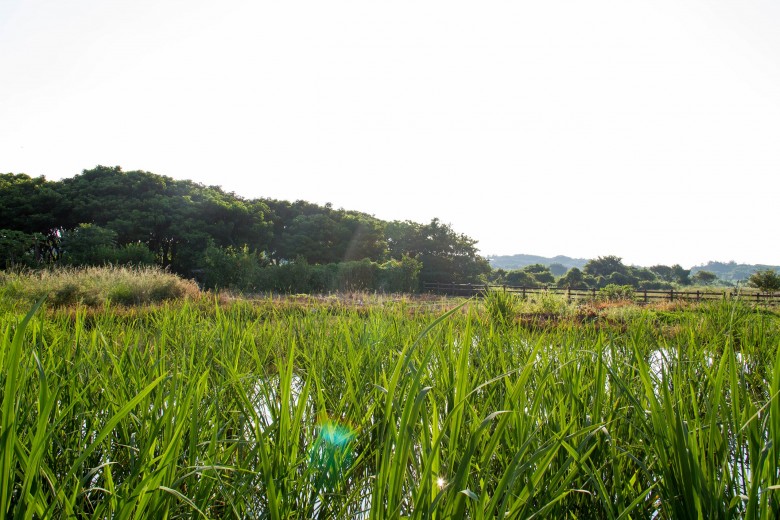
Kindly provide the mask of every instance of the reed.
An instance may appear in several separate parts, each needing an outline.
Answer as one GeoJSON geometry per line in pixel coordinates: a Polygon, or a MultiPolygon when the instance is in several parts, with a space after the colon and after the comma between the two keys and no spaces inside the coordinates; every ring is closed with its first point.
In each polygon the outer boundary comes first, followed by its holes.
{"type": "Polygon", "coordinates": [[[771,518],[780,515],[780,317],[732,301],[671,311],[640,309],[621,315],[619,328],[563,321],[545,328],[524,327],[473,300],[445,313],[410,312],[403,306],[280,305],[203,298],[164,303],[133,314],[107,303],[98,313],[83,307],[43,312],[35,306],[26,316],[6,311],[1,323],[0,516],[12,518],[74,517],[97,518],[445,518],[771,518]]]}
{"type": "Polygon", "coordinates": [[[176,275],[156,267],[142,266],[135,267],[121,266],[105,266],[101,267],[59,268],[39,270],[25,270],[0,272],[0,286],[4,299],[28,307],[46,295],[48,304],[55,307],[77,305],[84,305],[90,307],[101,307],[110,302],[116,305],[138,305],[154,303],[182,298],[196,298],[200,292],[196,284],[192,281],[183,279],[176,275]]]}

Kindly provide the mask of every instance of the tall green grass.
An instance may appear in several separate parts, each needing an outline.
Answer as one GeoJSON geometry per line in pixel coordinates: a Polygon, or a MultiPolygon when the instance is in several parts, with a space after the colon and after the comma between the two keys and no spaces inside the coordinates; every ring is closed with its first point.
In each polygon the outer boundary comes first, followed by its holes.
{"type": "Polygon", "coordinates": [[[666,316],[663,323],[650,310],[629,314],[620,328],[563,322],[546,328],[529,328],[496,319],[474,302],[440,316],[378,307],[288,306],[200,300],[166,304],[131,315],[107,306],[103,312],[31,312],[26,316],[7,314],[0,328],[0,386],[3,390],[0,423],[0,514],[12,518],[74,517],[161,518],[421,518],[771,518],[780,513],[780,351],[779,318],[729,301],[666,316]]]}

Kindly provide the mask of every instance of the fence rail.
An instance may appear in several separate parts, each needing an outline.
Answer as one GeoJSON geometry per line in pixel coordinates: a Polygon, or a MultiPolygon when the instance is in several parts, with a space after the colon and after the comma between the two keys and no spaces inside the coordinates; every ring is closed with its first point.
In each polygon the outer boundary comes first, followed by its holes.
{"type": "MultiPolygon", "coordinates": [[[[505,285],[476,284],[432,283],[425,283],[423,291],[454,296],[469,296],[480,295],[491,289],[515,293],[525,298],[533,295],[546,294],[565,295],[569,301],[597,299],[599,293],[598,289],[576,289],[552,287],[532,287],[505,285]]],[[[780,305],[780,293],[745,292],[734,290],[710,291],[679,291],[674,289],[664,290],[650,290],[634,289],[633,301],[645,303],[664,301],[692,301],[696,302],[738,298],[746,302],[770,305],[780,305]]]]}

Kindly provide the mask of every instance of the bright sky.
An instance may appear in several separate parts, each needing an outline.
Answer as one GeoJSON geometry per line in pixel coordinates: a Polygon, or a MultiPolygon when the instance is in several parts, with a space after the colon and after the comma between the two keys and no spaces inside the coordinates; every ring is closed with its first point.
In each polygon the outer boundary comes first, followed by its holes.
{"type": "Polygon", "coordinates": [[[147,171],[222,187],[246,197],[300,199],[368,212],[382,219],[427,222],[435,216],[478,241],[483,254],[522,253],[582,257],[615,254],[631,264],[679,263],[688,267],[712,260],[780,264],[778,205],[780,160],[780,3],[775,0],[396,1],[14,0],[0,0],[0,171],[61,179],[100,164],[147,171]]]}

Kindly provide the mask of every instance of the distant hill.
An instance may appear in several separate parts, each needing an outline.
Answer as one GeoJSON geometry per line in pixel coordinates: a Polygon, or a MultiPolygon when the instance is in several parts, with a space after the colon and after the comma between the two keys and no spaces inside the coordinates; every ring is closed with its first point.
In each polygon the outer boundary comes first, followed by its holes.
{"type": "Polygon", "coordinates": [[[699,271],[708,271],[716,274],[719,279],[731,282],[745,281],[754,273],[758,271],[773,270],[780,273],[780,266],[776,266],[759,264],[754,265],[746,264],[738,264],[732,261],[727,263],[723,262],[711,261],[704,265],[691,267],[691,276],[699,271]]]}
{"type": "Polygon", "coordinates": [[[554,264],[560,264],[564,266],[568,269],[575,267],[582,269],[589,259],[576,258],[560,255],[553,257],[546,257],[534,255],[522,254],[516,254],[514,255],[496,255],[487,257],[491,267],[498,269],[499,268],[509,270],[520,269],[526,266],[536,264],[540,264],[548,266],[554,264]]]}

